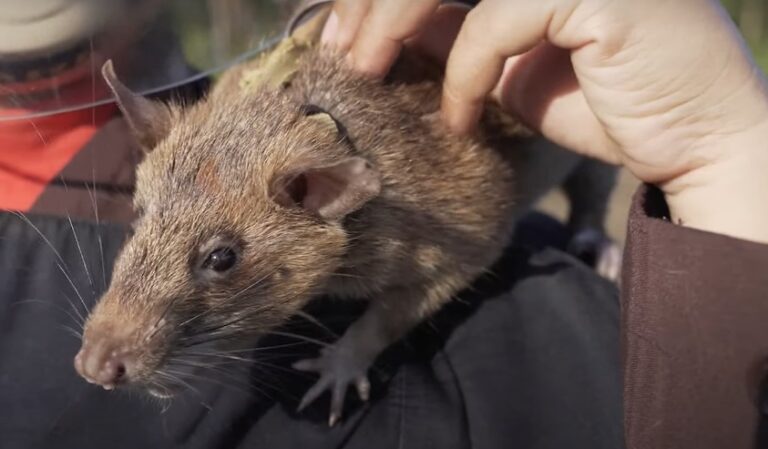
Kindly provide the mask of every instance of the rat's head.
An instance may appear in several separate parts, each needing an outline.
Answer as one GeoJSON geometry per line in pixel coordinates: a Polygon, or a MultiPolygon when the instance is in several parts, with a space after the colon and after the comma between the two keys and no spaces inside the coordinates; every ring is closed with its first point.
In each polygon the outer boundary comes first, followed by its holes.
{"type": "Polygon", "coordinates": [[[363,159],[353,156],[333,118],[317,108],[299,105],[278,94],[265,92],[250,99],[219,105],[214,98],[182,111],[134,95],[115,78],[110,66],[105,66],[104,75],[113,89],[127,121],[147,153],[138,170],[135,203],[138,214],[133,233],[118,256],[109,288],[92,311],[85,326],[82,348],[75,359],[76,369],[85,379],[108,388],[124,384],[142,384],[160,396],[173,391],[172,368],[184,372],[196,354],[224,349],[236,344],[248,344],[283,323],[323,289],[325,283],[341,263],[349,240],[340,221],[378,195],[380,188],[378,173],[363,159]]]}

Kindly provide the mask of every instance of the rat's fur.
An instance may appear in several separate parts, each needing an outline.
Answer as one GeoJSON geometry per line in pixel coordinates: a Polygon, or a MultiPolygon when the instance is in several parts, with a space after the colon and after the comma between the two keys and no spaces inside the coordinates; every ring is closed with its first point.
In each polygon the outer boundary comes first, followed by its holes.
{"type": "MultiPolygon", "coordinates": [[[[113,353],[131,362],[123,381],[150,384],[163,391],[168,383],[159,373],[171,357],[183,357],[186,348],[217,335],[225,343],[250,341],[284,322],[318,294],[371,300],[367,314],[341,340],[356,357],[353,380],[363,389],[364,372],[378,353],[462,290],[497,259],[511,235],[513,190],[511,165],[498,149],[489,147],[481,134],[469,139],[450,136],[434,114],[439,108],[440,84],[436,81],[383,83],[367,80],[347,69],[340,56],[318,48],[305,54],[290,87],[282,91],[262,89],[243,96],[235,83],[224,82],[207,99],[188,108],[154,106],[150,127],[127,114],[145,144],[152,148],[138,170],[135,204],[140,214],[133,234],[117,260],[111,286],[89,317],[77,369],[89,379],[113,353]],[[377,174],[378,189],[365,204],[351,208],[345,216],[329,218],[278,199],[287,176],[314,168],[332,165],[351,156],[363,157],[377,174]],[[225,241],[241,247],[241,258],[233,271],[220,278],[202,276],[197,267],[214,240],[225,241]],[[306,103],[321,107],[342,125],[342,131],[303,112],[306,103]]],[[[485,130],[499,126],[486,117],[485,130]]]]}

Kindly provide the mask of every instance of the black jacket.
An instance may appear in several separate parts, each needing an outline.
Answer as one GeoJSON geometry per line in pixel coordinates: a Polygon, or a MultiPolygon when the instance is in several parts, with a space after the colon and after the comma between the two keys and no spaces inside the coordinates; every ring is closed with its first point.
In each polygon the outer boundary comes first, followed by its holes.
{"type": "MultiPolygon", "coordinates": [[[[127,231],[129,189],[130,179],[109,183],[133,169],[101,161],[101,183],[75,182],[79,172],[93,177],[94,166],[65,168],[70,184],[51,187],[60,191],[24,216],[0,211],[0,405],[0,448],[116,449],[121,448],[465,448],[617,448],[622,446],[621,390],[618,337],[619,308],[617,290],[579,262],[554,249],[543,249],[541,240],[553,242],[559,234],[557,224],[537,216],[522,226],[516,241],[490,275],[382,357],[373,372],[373,399],[365,406],[350,400],[345,419],[333,429],[327,427],[328,402],[319,401],[301,415],[294,412],[298,400],[313,379],[289,369],[290,361],[319,350],[313,345],[295,346],[268,340],[263,345],[281,347],[255,365],[241,364],[224,373],[216,371],[204,375],[214,380],[195,382],[191,390],[168,406],[137,392],[106,391],[88,384],[76,375],[72,361],[80,342],[72,333],[109,281],[111,263],[127,231]],[[104,213],[96,223],[93,203],[104,213]]],[[[357,312],[341,304],[320,300],[308,311],[338,330],[357,312]]],[[[94,139],[93,154],[123,158],[114,142],[125,139],[125,128],[118,120],[94,139]]],[[[289,331],[329,339],[325,331],[305,323],[292,323],[289,331]]],[[[102,157],[80,158],[82,164],[102,157]]]]}

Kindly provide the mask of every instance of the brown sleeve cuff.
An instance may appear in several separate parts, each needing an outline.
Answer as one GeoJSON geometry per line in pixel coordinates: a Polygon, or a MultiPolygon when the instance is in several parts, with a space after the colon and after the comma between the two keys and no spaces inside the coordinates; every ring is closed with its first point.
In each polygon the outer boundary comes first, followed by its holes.
{"type": "Polygon", "coordinates": [[[654,187],[642,186],[635,195],[630,215],[623,281],[623,338],[625,426],[628,449],[707,448],[751,449],[757,447],[759,413],[758,396],[768,357],[768,246],[683,227],[671,223],[662,193],[654,187]]]}

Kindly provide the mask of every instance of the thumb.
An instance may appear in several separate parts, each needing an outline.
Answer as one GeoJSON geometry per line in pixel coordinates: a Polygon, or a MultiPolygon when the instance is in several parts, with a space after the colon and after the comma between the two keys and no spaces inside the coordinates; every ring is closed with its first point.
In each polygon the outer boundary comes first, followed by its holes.
{"type": "Polygon", "coordinates": [[[573,69],[569,51],[558,48],[548,43],[542,43],[526,53],[510,58],[506,62],[499,82],[492,93],[492,98],[501,104],[503,109],[519,117],[525,124],[539,131],[550,140],[573,151],[611,163],[619,163],[619,155],[616,144],[607,134],[603,125],[597,118],[585,97],[573,69]]]}

